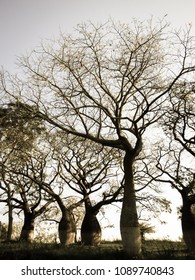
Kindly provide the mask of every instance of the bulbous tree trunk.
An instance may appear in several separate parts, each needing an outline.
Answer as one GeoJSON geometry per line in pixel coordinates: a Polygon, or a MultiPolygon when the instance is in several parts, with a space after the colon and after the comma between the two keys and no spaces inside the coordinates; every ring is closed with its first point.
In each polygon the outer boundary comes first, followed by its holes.
{"type": "Polygon", "coordinates": [[[21,232],[19,240],[22,241],[29,242],[27,243],[32,243],[34,240],[34,224],[35,218],[33,213],[25,212],[24,215],[24,222],[21,232]]]}
{"type": "Polygon", "coordinates": [[[182,225],[183,238],[189,250],[195,252],[195,214],[192,213],[191,208],[191,204],[183,199],[182,215],[181,219],[182,225]]]}
{"type": "Polygon", "coordinates": [[[76,235],[76,227],[73,215],[72,215],[71,211],[70,211],[64,207],[62,210],[62,206],[61,205],[62,217],[59,223],[59,227],[58,227],[60,243],[67,246],[72,244],[75,243],[76,235]]]}
{"type": "Polygon", "coordinates": [[[82,223],[81,230],[81,242],[86,245],[99,245],[101,241],[101,228],[96,216],[96,213],[94,213],[92,208],[90,209],[91,208],[87,209],[87,210],[82,223]]]}
{"type": "Polygon", "coordinates": [[[122,206],[120,224],[120,228],[123,246],[124,249],[130,258],[141,258],[142,252],[142,248],[140,227],[139,225],[137,212],[136,205],[136,198],[134,185],[133,170],[133,166],[134,158],[133,158],[131,153],[127,151],[126,152],[124,159],[124,173],[125,177],[124,192],[123,202],[122,206]]]}

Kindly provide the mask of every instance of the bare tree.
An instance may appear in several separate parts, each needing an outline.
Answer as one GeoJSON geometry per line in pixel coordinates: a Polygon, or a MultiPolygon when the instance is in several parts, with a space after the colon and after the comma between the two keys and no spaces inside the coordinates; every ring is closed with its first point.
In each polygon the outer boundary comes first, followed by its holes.
{"type": "Polygon", "coordinates": [[[171,107],[170,105],[169,110],[166,114],[166,117],[168,117],[168,122],[167,120],[165,128],[168,126],[171,133],[172,133],[174,139],[190,154],[195,158],[195,97],[195,82],[184,81],[182,84],[178,84],[172,91],[170,95],[170,101],[171,107]]]}
{"type": "Polygon", "coordinates": [[[190,30],[169,33],[168,25],[162,21],[154,25],[151,19],[147,22],[134,21],[132,26],[110,22],[98,26],[91,23],[79,25],[77,29],[77,36],[69,36],[61,35],[60,39],[49,46],[43,46],[29,55],[22,58],[20,62],[25,71],[26,78],[20,81],[21,88],[16,79],[12,81],[12,89],[6,85],[6,74],[2,75],[1,91],[17,99],[23,103],[28,104],[25,109],[32,111],[28,105],[32,105],[38,116],[48,122],[51,126],[71,134],[88,139],[97,143],[123,151],[123,164],[125,181],[124,186],[124,193],[120,224],[123,247],[130,257],[136,258],[141,255],[141,237],[136,205],[133,171],[136,158],[144,147],[143,143],[145,130],[157,121],[162,115],[161,109],[166,103],[167,97],[174,85],[186,79],[191,80],[195,69],[193,38],[190,35],[190,30]]]}
{"type": "MultiPolygon", "coordinates": [[[[32,166],[31,158],[21,167],[17,162],[13,162],[8,165],[1,166],[1,169],[3,169],[3,179],[0,188],[5,194],[8,193],[12,194],[4,197],[1,201],[11,205],[12,209],[17,210],[18,216],[22,211],[24,216],[24,221],[22,229],[20,236],[20,241],[25,241],[30,243],[34,241],[34,237],[35,219],[47,210],[47,208],[53,201],[51,197],[48,198],[40,187],[23,175],[23,174],[32,172],[31,166],[32,166]]],[[[36,172],[34,166],[33,174],[36,172]]],[[[8,231],[9,233],[9,226],[8,231]]]]}
{"type": "Polygon", "coordinates": [[[1,191],[0,196],[1,197],[0,201],[6,203],[8,207],[8,224],[7,239],[8,241],[12,239],[13,217],[13,199],[15,192],[10,176],[5,170],[5,166],[12,164],[17,163],[16,165],[22,167],[25,163],[27,159],[26,154],[27,151],[32,151],[33,146],[37,140],[39,136],[44,130],[43,122],[33,114],[23,109],[23,107],[18,103],[5,102],[5,99],[2,99],[0,105],[1,103],[0,112],[0,181],[1,179],[0,186],[1,191]]]}
{"type": "Polygon", "coordinates": [[[113,169],[118,174],[122,173],[120,166],[120,153],[111,149],[92,142],[88,140],[76,137],[77,136],[67,135],[63,132],[52,135],[49,140],[51,147],[53,147],[55,160],[59,161],[60,166],[59,175],[64,182],[74,191],[78,193],[83,199],[85,207],[85,212],[81,228],[81,242],[86,245],[96,245],[100,243],[101,239],[101,227],[96,216],[104,205],[107,205],[120,200],[119,196],[121,192],[122,186],[119,178],[114,187],[111,181],[117,175],[113,175],[113,169]]]}
{"type": "Polygon", "coordinates": [[[186,244],[190,250],[195,250],[195,214],[194,210],[195,204],[195,169],[194,165],[195,161],[195,117],[194,83],[186,81],[175,86],[170,93],[170,102],[168,107],[161,122],[166,136],[166,141],[164,141],[164,145],[158,150],[158,154],[156,166],[160,172],[156,178],[160,181],[168,183],[179,192],[182,198],[181,219],[183,237],[186,244]]]}
{"type": "Polygon", "coordinates": [[[195,214],[194,210],[195,202],[195,170],[193,166],[191,167],[188,166],[188,160],[191,161],[183,147],[180,151],[176,145],[174,148],[169,147],[169,151],[168,152],[163,149],[159,151],[159,156],[157,160],[156,166],[159,171],[158,174],[156,171],[156,180],[168,184],[173,188],[178,191],[181,196],[182,200],[181,213],[181,222],[184,241],[190,250],[195,250],[195,245],[194,241],[195,233],[195,214]]]}
{"type": "Polygon", "coordinates": [[[66,245],[70,245],[76,241],[76,223],[74,215],[74,209],[78,207],[83,203],[83,199],[78,196],[76,202],[74,198],[70,204],[71,199],[70,198],[74,196],[75,198],[75,192],[72,192],[68,185],[64,179],[63,180],[61,174],[60,159],[56,158],[54,154],[53,147],[48,145],[46,138],[45,140],[45,147],[40,146],[37,152],[37,155],[33,157],[30,154],[31,160],[31,164],[28,168],[28,170],[23,170],[17,173],[24,176],[28,179],[33,183],[37,185],[37,187],[48,194],[48,200],[52,198],[52,200],[56,202],[60,210],[61,216],[59,223],[58,230],[59,238],[61,244],[66,245]]]}

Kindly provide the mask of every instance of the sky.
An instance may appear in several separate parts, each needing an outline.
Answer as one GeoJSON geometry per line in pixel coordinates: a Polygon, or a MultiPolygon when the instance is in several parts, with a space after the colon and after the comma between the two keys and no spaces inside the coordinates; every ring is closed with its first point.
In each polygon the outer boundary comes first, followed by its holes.
{"type": "MultiPolygon", "coordinates": [[[[155,20],[162,19],[165,15],[168,22],[175,28],[185,27],[185,25],[192,24],[192,35],[195,35],[195,18],[194,14],[195,6],[195,0],[189,0],[182,1],[174,0],[97,0],[22,0],[0,0],[0,67],[4,68],[13,74],[17,71],[16,61],[18,57],[30,51],[40,45],[41,41],[47,40],[57,36],[61,31],[64,33],[72,33],[77,24],[90,20],[94,22],[104,22],[111,18],[115,20],[127,23],[131,21],[133,17],[139,20],[144,20],[153,16],[155,20]]],[[[181,234],[179,221],[174,218],[169,223],[170,230],[161,228],[160,229],[164,236],[169,235],[172,227],[173,235],[177,232],[181,234]]],[[[178,195],[176,191],[171,194],[179,201],[178,195]]]]}
{"type": "Polygon", "coordinates": [[[102,0],[28,0],[0,0],[0,67],[3,67],[13,73],[17,70],[15,64],[17,57],[28,52],[39,45],[42,40],[50,39],[61,31],[67,33],[72,33],[77,24],[90,20],[97,22],[104,22],[109,18],[125,22],[130,22],[132,18],[147,19],[153,16],[156,18],[161,18],[167,15],[167,21],[177,28],[189,23],[194,24],[193,30],[195,36],[195,19],[194,14],[195,2],[191,0],[180,1],[176,0],[102,0]]]}

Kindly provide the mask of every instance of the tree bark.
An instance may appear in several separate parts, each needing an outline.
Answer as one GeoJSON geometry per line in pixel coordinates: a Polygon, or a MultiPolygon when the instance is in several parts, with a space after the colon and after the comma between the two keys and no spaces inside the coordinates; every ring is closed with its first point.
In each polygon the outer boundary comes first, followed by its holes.
{"type": "Polygon", "coordinates": [[[6,241],[11,241],[12,239],[13,223],[13,210],[12,203],[10,197],[8,197],[8,202],[9,200],[8,207],[8,227],[6,241]]]}
{"type": "Polygon", "coordinates": [[[195,214],[192,213],[191,208],[191,204],[188,200],[188,198],[183,198],[182,216],[181,218],[182,226],[183,238],[189,250],[195,252],[195,214]]]}
{"type": "Polygon", "coordinates": [[[91,211],[88,209],[83,220],[81,228],[81,242],[86,245],[99,245],[101,241],[101,228],[96,216],[96,212],[95,214],[91,208],[91,211]]]}
{"type": "Polygon", "coordinates": [[[101,240],[101,228],[96,216],[98,214],[100,207],[101,206],[92,206],[89,195],[88,195],[86,191],[84,198],[85,196],[85,214],[81,227],[81,242],[85,245],[96,245],[100,244],[101,240]]]}
{"type": "Polygon", "coordinates": [[[34,224],[35,218],[33,213],[25,212],[24,215],[24,225],[23,225],[19,240],[22,241],[29,242],[27,243],[32,243],[34,239],[34,224]]]}
{"type": "Polygon", "coordinates": [[[62,213],[62,217],[60,221],[58,229],[59,233],[59,235],[60,243],[64,245],[70,245],[74,243],[75,243],[76,235],[76,227],[74,219],[72,214],[65,206],[61,205],[60,204],[60,208],[62,213]]]}
{"type": "Polygon", "coordinates": [[[124,159],[124,174],[125,178],[124,189],[124,194],[122,207],[121,214],[120,227],[123,246],[124,249],[127,253],[129,257],[134,259],[141,258],[142,251],[141,246],[141,235],[136,206],[136,198],[134,185],[133,166],[134,161],[134,157],[130,151],[126,151],[124,159]]]}
{"type": "Polygon", "coordinates": [[[40,184],[43,190],[44,190],[55,199],[61,211],[62,215],[61,219],[59,223],[58,230],[58,234],[60,241],[61,244],[64,245],[71,245],[71,244],[75,243],[76,237],[76,226],[73,214],[72,214],[71,210],[67,209],[64,204],[63,201],[60,196],[54,192],[50,186],[42,182],[40,183],[39,181],[39,186],[40,184]]]}

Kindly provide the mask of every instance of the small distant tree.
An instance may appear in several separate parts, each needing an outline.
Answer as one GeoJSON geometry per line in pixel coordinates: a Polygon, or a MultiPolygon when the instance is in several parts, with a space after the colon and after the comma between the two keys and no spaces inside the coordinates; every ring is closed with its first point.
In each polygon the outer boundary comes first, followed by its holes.
{"type": "Polygon", "coordinates": [[[155,230],[154,226],[152,226],[147,223],[141,223],[140,225],[142,240],[143,242],[145,239],[145,234],[150,234],[155,232],[155,230]]]}
{"type": "Polygon", "coordinates": [[[1,223],[0,221],[0,241],[4,241],[9,242],[16,241],[16,243],[19,239],[20,234],[21,232],[22,224],[18,222],[13,224],[13,228],[12,239],[10,240],[7,239],[8,225],[5,223],[1,223]]]}
{"type": "Polygon", "coordinates": [[[4,223],[0,222],[0,241],[6,240],[6,238],[7,232],[6,227],[4,223]]]}

